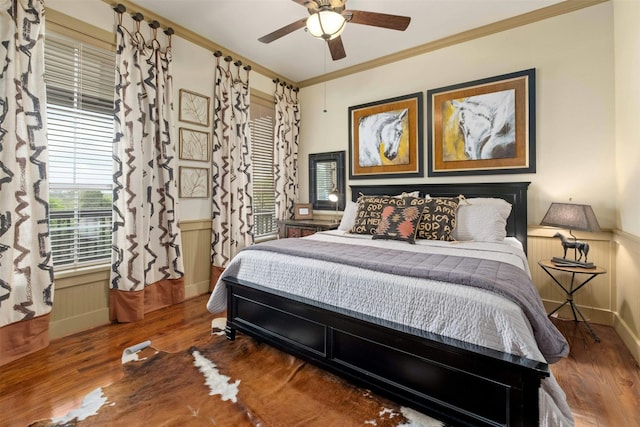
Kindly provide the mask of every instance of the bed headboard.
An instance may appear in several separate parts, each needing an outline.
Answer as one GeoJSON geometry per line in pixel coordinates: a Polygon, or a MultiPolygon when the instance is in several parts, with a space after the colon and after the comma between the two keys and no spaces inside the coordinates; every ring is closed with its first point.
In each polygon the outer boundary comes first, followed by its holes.
{"type": "Polygon", "coordinates": [[[357,201],[360,194],[369,195],[396,195],[405,192],[419,191],[420,196],[430,195],[432,197],[453,197],[463,194],[466,198],[481,197],[490,197],[504,199],[512,205],[511,214],[507,221],[507,236],[515,237],[522,243],[525,254],[527,250],[527,190],[530,182],[507,182],[503,183],[467,183],[457,184],[453,183],[443,184],[428,184],[424,183],[416,184],[381,185],[350,185],[353,202],[357,201]]]}

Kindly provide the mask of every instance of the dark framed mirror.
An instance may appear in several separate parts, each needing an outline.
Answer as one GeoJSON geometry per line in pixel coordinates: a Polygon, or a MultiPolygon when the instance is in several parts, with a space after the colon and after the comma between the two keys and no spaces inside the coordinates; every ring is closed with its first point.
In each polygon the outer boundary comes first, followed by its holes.
{"type": "Polygon", "coordinates": [[[338,151],[334,152],[309,154],[309,199],[314,209],[323,210],[334,210],[332,209],[344,210],[345,204],[345,151],[338,151]],[[336,202],[330,200],[330,196],[333,191],[337,191],[338,195],[338,205],[336,209],[336,202]]]}

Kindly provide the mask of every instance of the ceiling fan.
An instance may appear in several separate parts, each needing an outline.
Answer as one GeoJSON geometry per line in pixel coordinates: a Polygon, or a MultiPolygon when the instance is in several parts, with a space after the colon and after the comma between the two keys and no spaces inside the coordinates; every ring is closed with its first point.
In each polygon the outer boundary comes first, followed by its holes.
{"type": "Polygon", "coordinates": [[[356,10],[345,10],[346,0],[291,0],[307,8],[310,16],[293,22],[258,39],[261,43],[269,43],[305,26],[308,32],[317,38],[326,40],[333,60],[338,60],[346,57],[343,43],[340,36],[347,23],[353,23],[403,31],[410,25],[411,17],[356,10]]]}

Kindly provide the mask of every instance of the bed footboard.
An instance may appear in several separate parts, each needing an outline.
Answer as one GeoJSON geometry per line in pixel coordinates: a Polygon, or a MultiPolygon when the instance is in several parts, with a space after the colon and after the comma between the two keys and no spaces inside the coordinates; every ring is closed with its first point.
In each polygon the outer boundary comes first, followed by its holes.
{"type": "Polygon", "coordinates": [[[369,322],[272,293],[256,284],[250,284],[231,277],[225,277],[228,297],[226,337],[234,340],[236,330],[311,362],[356,384],[373,390],[394,400],[454,425],[517,426],[538,426],[539,414],[539,389],[542,379],[550,375],[547,364],[429,333],[414,334],[369,322]]]}

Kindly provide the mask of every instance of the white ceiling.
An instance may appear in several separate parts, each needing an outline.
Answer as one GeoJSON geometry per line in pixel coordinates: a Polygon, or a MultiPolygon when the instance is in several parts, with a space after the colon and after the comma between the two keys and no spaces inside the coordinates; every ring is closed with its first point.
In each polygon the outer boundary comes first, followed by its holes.
{"type": "Polygon", "coordinates": [[[411,23],[405,32],[348,23],[342,35],[343,42],[347,57],[337,61],[332,60],[325,42],[314,38],[302,28],[268,44],[259,43],[258,38],[292,22],[308,16],[306,8],[291,0],[133,0],[134,3],[219,45],[268,69],[292,82],[299,82],[367,62],[403,50],[417,47],[443,38],[562,2],[561,0],[349,0],[346,5],[347,9],[411,16],[411,23]]]}

